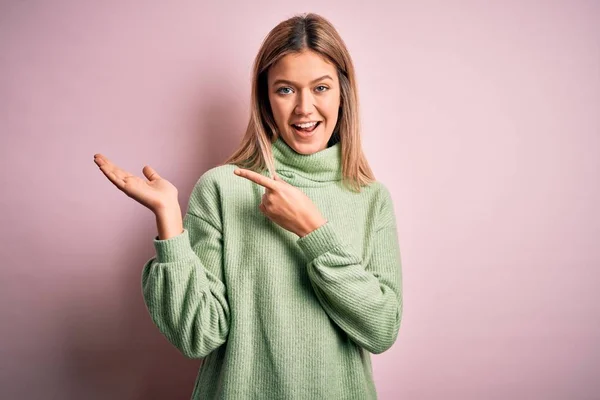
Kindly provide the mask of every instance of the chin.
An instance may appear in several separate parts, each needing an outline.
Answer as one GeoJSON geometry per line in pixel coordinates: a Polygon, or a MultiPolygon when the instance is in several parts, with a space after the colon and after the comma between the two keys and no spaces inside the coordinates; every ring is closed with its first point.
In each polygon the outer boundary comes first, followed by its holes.
{"type": "Polygon", "coordinates": [[[317,139],[313,139],[309,141],[294,138],[291,143],[287,143],[298,153],[307,155],[315,153],[322,150],[327,147],[327,141],[323,142],[322,140],[317,139]]]}
{"type": "Polygon", "coordinates": [[[309,138],[298,138],[293,136],[291,141],[287,140],[286,141],[297,153],[307,155],[315,153],[324,149],[327,147],[327,141],[322,138],[317,138],[313,137],[309,138]]]}

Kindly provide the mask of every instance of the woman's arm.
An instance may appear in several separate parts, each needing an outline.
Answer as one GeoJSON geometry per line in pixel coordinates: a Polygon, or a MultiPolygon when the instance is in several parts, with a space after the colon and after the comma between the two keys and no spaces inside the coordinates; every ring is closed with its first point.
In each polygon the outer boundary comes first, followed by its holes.
{"type": "Polygon", "coordinates": [[[392,346],[398,335],[403,310],[401,262],[393,205],[388,191],[384,188],[384,195],[377,221],[377,228],[365,259],[361,259],[355,249],[343,240],[333,223],[329,222],[296,241],[308,258],[308,274],[318,299],[329,316],[356,343],[370,352],[376,354],[382,353],[392,346]]]}
{"type": "Polygon", "coordinates": [[[183,232],[183,224],[181,214],[181,210],[178,203],[173,206],[166,208],[162,208],[155,212],[156,222],[157,223],[158,239],[162,240],[166,240],[179,235],[183,232]]]}
{"type": "Polygon", "coordinates": [[[154,238],[156,256],[145,263],[142,274],[142,290],[145,303],[154,323],[170,342],[189,358],[202,358],[223,344],[226,340],[229,330],[230,313],[225,286],[223,282],[222,232],[218,210],[217,198],[210,182],[204,176],[199,179],[192,192],[187,212],[183,219],[183,232],[175,236],[171,236],[174,231],[167,233],[169,222],[164,219],[162,229],[167,239],[154,238]]]}

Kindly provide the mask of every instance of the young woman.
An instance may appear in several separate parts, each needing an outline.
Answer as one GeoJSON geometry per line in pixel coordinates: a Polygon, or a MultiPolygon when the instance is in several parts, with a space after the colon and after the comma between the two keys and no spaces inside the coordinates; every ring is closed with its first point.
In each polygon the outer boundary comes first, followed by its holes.
{"type": "Polygon", "coordinates": [[[147,181],[123,171],[99,154],[95,158],[101,170],[120,190],[155,212],[159,234],[154,239],[156,255],[143,266],[142,293],[152,320],[169,341],[189,358],[204,358],[191,398],[197,399],[376,399],[369,353],[379,354],[390,348],[397,338],[402,316],[402,289],[401,266],[394,210],[390,193],[382,183],[375,181],[361,148],[356,80],[351,58],[336,29],[325,19],[312,13],[283,21],[267,35],[254,63],[250,122],[239,148],[224,164],[206,171],[195,184],[183,220],[177,199],[177,189],[148,166],[142,169],[147,181]]]}

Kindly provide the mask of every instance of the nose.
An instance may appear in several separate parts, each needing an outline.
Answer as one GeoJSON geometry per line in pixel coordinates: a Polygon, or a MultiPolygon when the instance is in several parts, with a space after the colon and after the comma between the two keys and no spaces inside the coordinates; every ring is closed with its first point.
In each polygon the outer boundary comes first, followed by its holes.
{"type": "Polygon", "coordinates": [[[310,115],[314,109],[314,98],[310,90],[302,90],[297,97],[297,102],[295,110],[295,113],[299,115],[310,115]]]}

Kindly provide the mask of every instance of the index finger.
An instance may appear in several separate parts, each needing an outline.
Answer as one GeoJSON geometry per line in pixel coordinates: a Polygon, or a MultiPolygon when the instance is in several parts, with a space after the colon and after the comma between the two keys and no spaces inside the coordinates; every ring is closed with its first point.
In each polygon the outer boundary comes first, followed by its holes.
{"type": "Polygon", "coordinates": [[[238,168],[234,170],[234,173],[239,176],[246,178],[268,189],[275,190],[277,183],[272,179],[247,169],[238,168]]]}

